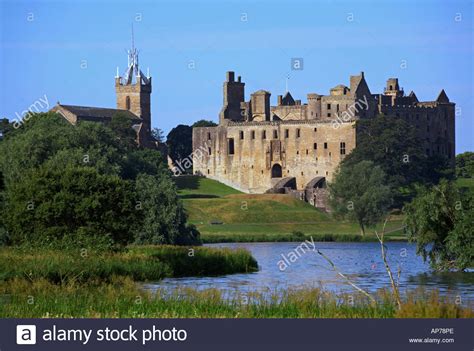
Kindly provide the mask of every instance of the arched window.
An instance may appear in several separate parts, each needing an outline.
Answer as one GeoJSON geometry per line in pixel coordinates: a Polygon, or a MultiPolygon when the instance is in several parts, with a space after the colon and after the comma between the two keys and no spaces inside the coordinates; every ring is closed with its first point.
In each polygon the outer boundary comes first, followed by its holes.
{"type": "Polygon", "coordinates": [[[281,178],[282,176],[282,169],[281,165],[277,164],[274,164],[271,171],[272,178],[281,178]]]}
{"type": "Polygon", "coordinates": [[[126,107],[126,110],[130,110],[130,97],[128,96],[127,95],[125,103],[126,107]]]}

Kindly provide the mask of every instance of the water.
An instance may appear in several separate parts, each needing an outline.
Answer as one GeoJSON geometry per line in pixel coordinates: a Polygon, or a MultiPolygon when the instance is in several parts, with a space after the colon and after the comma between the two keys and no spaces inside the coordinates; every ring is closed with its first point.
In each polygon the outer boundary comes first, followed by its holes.
{"type": "MultiPolygon", "coordinates": [[[[336,292],[351,292],[355,290],[332,269],[328,262],[314,251],[303,253],[299,249],[300,256],[291,256],[300,243],[229,243],[205,245],[211,247],[244,248],[250,251],[259,264],[259,271],[254,273],[229,275],[214,277],[203,277],[169,278],[156,283],[144,284],[145,288],[154,291],[158,289],[169,291],[179,288],[186,287],[197,289],[215,288],[231,294],[239,293],[244,294],[251,291],[268,292],[277,292],[288,288],[319,287],[336,292]],[[282,254],[290,263],[286,268],[282,254]],[[294,263],[290,261],[290,257],[298,257],[294,263]]],[[[474,293],[474,273],[452,273],[436,274],[431,271],[429,265],[423,262],[422,258],[416,255],[416,248],[414,244],[402,242],[387,243],[387,257],[396,279],[398,266],[401,268],[400,281],[401,290],[412,289],[422,286],[428,289],[436,288],[443,294],[461,297],[463,303],[473,301],[474,293]]],[[[390,282],[381,257],[380,245],[376,242],[370,243],[347,243],[323,242],[316,243],[316,247],[333,261],[337,268],[352,281],[367,291],[373,292],[383,287],[390,287],[390,282]]]]}

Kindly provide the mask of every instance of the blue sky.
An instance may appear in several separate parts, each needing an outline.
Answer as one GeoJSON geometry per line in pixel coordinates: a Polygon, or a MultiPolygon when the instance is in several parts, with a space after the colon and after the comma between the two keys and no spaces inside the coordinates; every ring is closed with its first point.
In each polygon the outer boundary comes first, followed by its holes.
{"type": "Polygon", "coordinates": [[[330,88],[338,84],[349,84],[349,75],[363,71],[372,93],[382,92],[387,77],[397,77],[407,94],[413,89],[420,100],[434,100],[443,87],[460,109],[456,119],[457,153],[474,150],[473,91],[473,1],[195,1],[191,2],[181,1],[0,1],[0,83],[0,117],[12,118],[46,95],[51,108],[58,100],[64,104],[115,107],[114,77],[117,65],[123,73],[127,63],[126,49],[130,47],[131,23],[135,30],[135,44],[140,50],[140,64],[144,73],[149,66],[153,79],[152,112],[153,127],[162,128],[166,133],[177,124],[190,124],[202,117],[216,121],[222,102],[222,84],[227,70],[234,70],[246,84],[246,97],[255,90],[264,89],[272,91],[272,105],[285,90],[285,78],[290,75],[289,88],[295,98],[306,101],[306,94],[312,92],[327,94],[330,88]],[[291,58],[304,58],[304,69],[296,72],[290,69],[291,58]]]}

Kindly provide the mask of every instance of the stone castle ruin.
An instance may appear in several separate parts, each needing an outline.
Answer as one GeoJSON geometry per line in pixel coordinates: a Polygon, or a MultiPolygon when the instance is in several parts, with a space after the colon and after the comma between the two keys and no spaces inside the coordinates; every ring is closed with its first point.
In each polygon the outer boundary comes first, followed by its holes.
{"type": "Polygon", "coordinates": [[[329,95],[308,93],[306,103],[296,99],[288,92],[283,96],[277,95],[277,106],[271,106],[270,99],[271,93],[262,89],[252,93],[249,101],[245,100],[245,85],[240,76],[235,79],[234,72],[228,72],[223,87],[223,105],[219,115],[219,126],[193,128],[193,170],[195,174],[214,179],[247,193],[288,193],[324,209],[327,197],[326,182],[331,180],[341,160],[357,146],[357,132],[355,122],[361,118],[372,118],[379,114],[402,118],[416,129],[428,155],[444,154],[454,163],[455,151],[455,104],[450,101],[443,89],[435,101],[419,102],[413,90],[407,97],[399,85],[397,77],[388,79],[383,93],[372,94],[365,80],[363,72],[350,78],[349,86],[338,85],[330,90],[329,95]]]}

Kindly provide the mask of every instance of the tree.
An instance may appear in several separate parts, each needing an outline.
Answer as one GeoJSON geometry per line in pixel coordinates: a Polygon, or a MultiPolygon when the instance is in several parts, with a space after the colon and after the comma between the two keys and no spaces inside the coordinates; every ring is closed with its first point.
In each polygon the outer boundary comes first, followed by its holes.
{"type": "Polygon", "coordinates": [[[167,136],[167,143],[170,157],[175,163],[183,160],[191,156],[192,150],[192,127],[185,125],[180,124],[171,130],[167,136]]]}
{"type": "Polygon", "coordinates": [[[381,115],[370,119],[361,119],[357,121],[357,147],[342,161],[343,165],[355,164],[365,160],[372,161],[375,165],[380,166],[387,176],[387,184],[391,186],[395,193],[394,206],[400,206],[414,195],[414,183],[435,184],[443,177],[449,177],[451,168],[446,157],[439,155],[428,157],[425,152],[413,126],[401,119],[381,115]]]}
{"type": "Polygon", "coordinates": [[[466,178],[473,178],[474,176],[474,152],[466,152],[456,156],[456,173],[457,177],[466,178]]]}
{"type": "Polygon", "coordinates": [[[365,235],[365,228],[374,225],[384,217],[393,201],[391,188],[387,185],[386,176],[380,166],[376,166],[372,161],[362,161],[353,165],[341,165],[336,174],[333,183],[328,184],[330,193],[329,202],[331,208],[335,216],[357,221],[360,227],[362,235],[365,235]]]}
{"type": "Polygon", "coordinates": [[[474,266],[474,237],[472,233],[474,202],[470,194],[461,192],[452,181],[442,180],[439,185],[435,185],[431,188],[418,188],[418,194],[411,203],[405,206],[404,211],[406,215],[406,229],[410,239],[417,243],[417,253],[430,262],[433,268],[440,270],[457,269],[462,270],[474,266]]]}
{"type": "Polygon", "coordinates": [[[7,187],[5,206],[3,213],[4,220],[13,244],[33,243],[43,245],[70,236],[77,237],[78,241],[85,237],[96,238],[101,242],[105,239],[109,239],[114,243],[123,245],[133,241],[134,227],[139,221],[139,212],[135,210],[136,199],[132,184],[116,176],[100,175],[95,168],[70,165],[64,169],[54,169],[50,167],[41,167],[37,170],[31,170],[16,182],[7,187]]]}
{"type": "Polygon", "coordinates": [[[153,128],[151,132],[151,134],[155,141],[156,141],[160,143],[164,143],[164,133],[162,129],[158,128],[153,128]]]}
{"type": "Polygon", "coordinates": [[[136,147],[136,133],[132,127],[132,120],[125,115],[121,113],[116,113],[112,118],[109,124],[109,127],[121,141],[125,145],[130,148],[136,147]]]}
{"type": "Polygon", "coordinates": [[[0,229],[0,242],[19,244],[36,240],[37,244],[48,243],[68,237],[79,246],[86,239],[93,244],[105,238],[115,244],[122,245],[136,239],[133,235],[152,222],[162,229],[171,227],[169,218],[174,218],[175,229],[166,231],[169,244],[199,243],[199,233],[187,225],[181,202],[177,197],[169,169],[160,152],[156,150],[137,148],[131,138],[129,122],[120,117],[114,118],[110,124],[82,122],[74,126],[55,113],[40,113],[0,142],[0,226],[4,226],[5,230],[0,229]],[[154,191],[147,196],[162,200],[158,215],[152,211],[136,211],[137,183],[140,175],[151,175],[160,186],[153,187],[154,191]]]}
{"type": "Polygon", "coordinates": [[[209,120],[207,120],[202,119],[197,121],[192,125],[193,129],[195,127],[214,127],[218,125],[214,122],[209,120]]]}
{"type": "Polygon", "coordinates": [[[0,140],[2,140],[7,134],[11,133],[14,129],[13,124],[6,118],[2,118],[4,119],[0,119],[0,140]]]}
{"type": "Polygon", "coordinates": [[[137,179],[136,184],[136,189],[139,199],[140,208],[144,213],[144,222],[137,234],[136,239],[139,244],[172,244],[176,243],[185,244],[197,244],[199,241],[199,233],[193,228],[186,227],[186,216],[183,205],[177,196],[176,184],[170,178],[164,178],[158,179],[152,175],[140,174],[137,179]]]}

